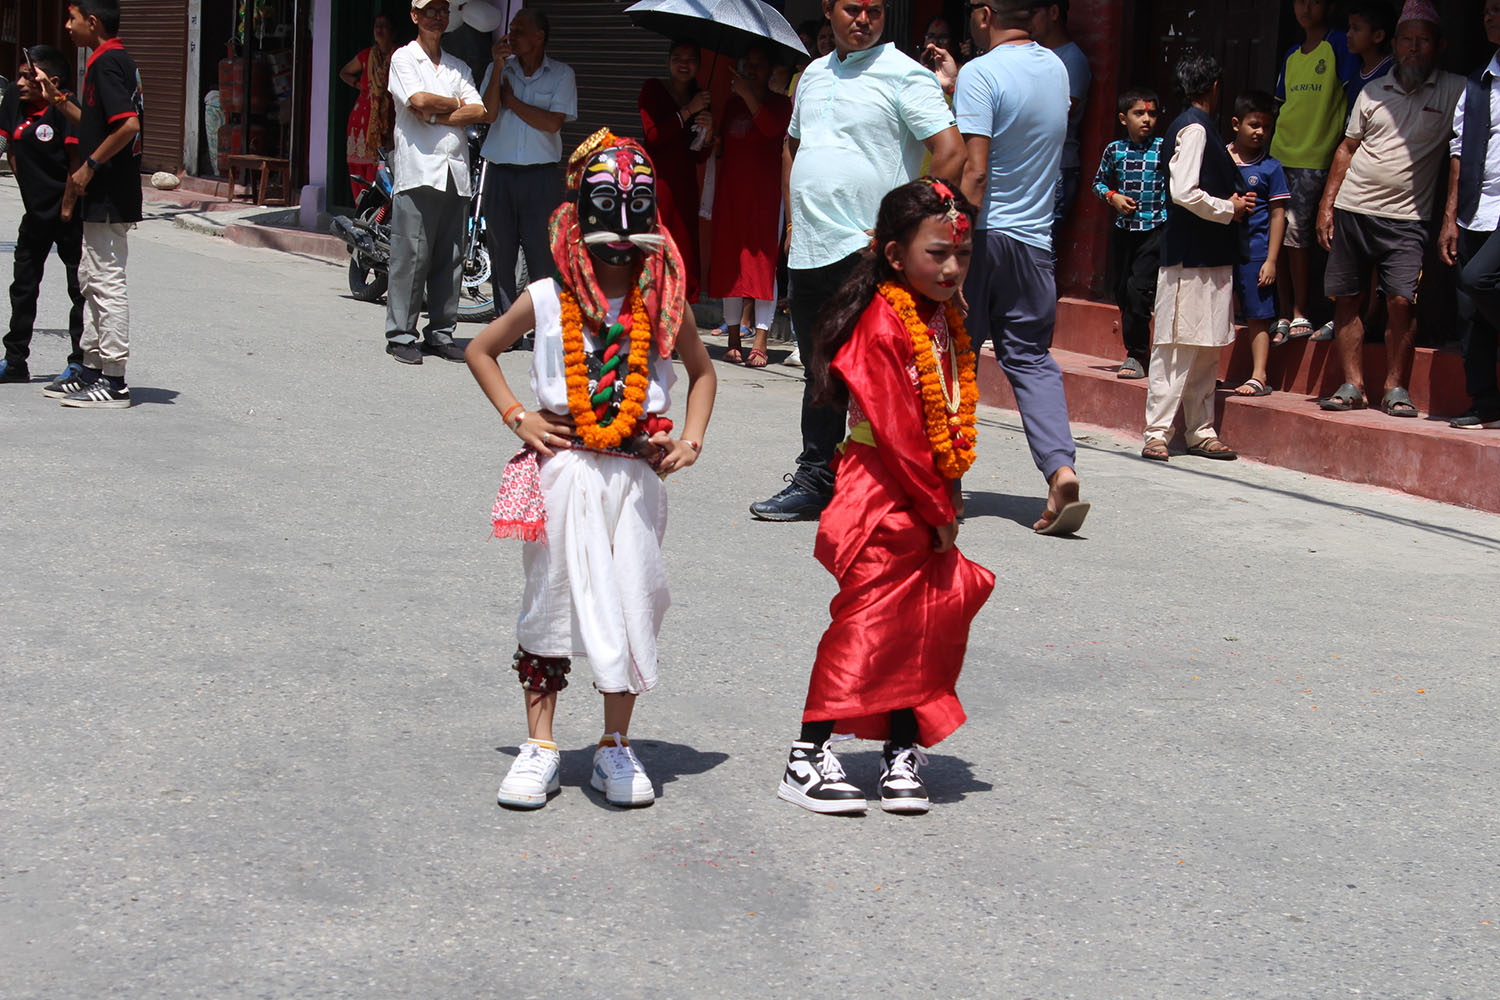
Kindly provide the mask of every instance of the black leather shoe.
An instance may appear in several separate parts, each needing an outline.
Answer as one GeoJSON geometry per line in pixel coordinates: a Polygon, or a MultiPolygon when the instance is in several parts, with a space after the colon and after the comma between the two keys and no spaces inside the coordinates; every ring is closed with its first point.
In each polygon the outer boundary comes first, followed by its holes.
{"type": "Polygon", "coordinates": [[[446,343],[428,343],[423,346],[423,352],[449,361],[460,362],[464,361],[464,349],[451,341],[446,343]]]}
{"type": "Polygon", "coordinates": [[[795,480],[789,473],[786,477],[788,486],[771,498],[750,505],[749,511],[757,519],[772,521],[786,521],[817,520],[830,501],[831,497],[808,488],[795,480]]]}
{"type": "Polygon", "coordinates": [[[386,352],[402,364],[421,365],[423,361],[421,350],[414,344],[387,343],[386,352]]]}

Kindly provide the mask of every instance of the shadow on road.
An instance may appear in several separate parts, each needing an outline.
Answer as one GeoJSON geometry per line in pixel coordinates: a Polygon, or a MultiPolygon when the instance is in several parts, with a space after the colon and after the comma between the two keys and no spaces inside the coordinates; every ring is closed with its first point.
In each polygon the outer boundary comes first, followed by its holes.
{"type": "Polygon", "coordinates": [[[981,491],[972,491],[965,489],[964,494],[965,500],[964,519],[969,520],[985,517],[996,517],[1008,520],[1029,529],[1040,512],[1039,508],[1042,498],[981,491]]]}
{"type": "MultiPolygon", "coordinates": [[[[931,754],[928,764],[921,768],[921,778],[927,788],[929,799],[934,805],[962,801],[970,793],[992,791],[993,785],[975,777],[972,766],[963,759],[939,753],[931,754]]],[[[881,765],[881,751],[839,752],[839,758],[852,782],[869,791],[875,790],[881,765]]],[[[880,804],[875,800],[871,808],[878,809],[880,804]]]]}
{"type": "Polygon", "coordinates": [[[130,390],[132,404],[154,404],[173,405],[173,401],[181,394],[177,390],[131,385],[130,390]]]}

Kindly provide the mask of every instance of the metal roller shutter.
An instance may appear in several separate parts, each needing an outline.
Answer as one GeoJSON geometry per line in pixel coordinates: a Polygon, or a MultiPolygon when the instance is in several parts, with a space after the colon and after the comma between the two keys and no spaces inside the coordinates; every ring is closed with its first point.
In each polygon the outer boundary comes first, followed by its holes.
{"type": "Polygon", "coordinates": [[[188,33],[188,0],[132,0],[121,5],[120,35],[139,68],[145,111],[143,126],[143,169],[148,172],[159,170],[178,172],[182,167],[184,141],[186,68],[188,33]]]}
{"type": "Polygon", "coordinates": [[[633,26],[623,11],[635,0],[533,0],[527,5],[542,10],[551,21],[547,55],[570,66],[576,72],[579,118],[563,128],[564,157],[597,128],[608,127],[617,134],[641,138],[641,128],[637,99],[641,86],[647,78],[665,76],[668,40],[633,26]]]}

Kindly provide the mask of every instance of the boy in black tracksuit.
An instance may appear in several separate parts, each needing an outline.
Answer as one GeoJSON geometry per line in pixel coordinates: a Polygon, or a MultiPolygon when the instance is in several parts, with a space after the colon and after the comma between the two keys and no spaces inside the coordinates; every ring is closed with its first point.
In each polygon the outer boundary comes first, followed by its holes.
{"type": "MultiPolygon", "coordinates": [[[[0,135],[8,140],[7,156],[20,190],[25,210],[17,233],[14,257],[14,279],[10,289],[11,315],[8,331],[4,337],[4,360],[0,362],[0,383],[24,383],[30,380],[28,361],[41,282],[47,257],[54,247],[66,270],[67,286],[72,305],[69,316],[70,351],[64,375],[72,376],[84,356],[80,346],[84,304],[78,276],[83,226],[78,218],[63,221],[60,209],[65,183],[77,160],[77,133],[61,109],[50,105],[38,84],[23,68],[0,104],[0,135]]],[[[72,74],[63,55],[52,46],[36,45],[28,50],[32,64],[48,76],[61,91],[72,74]]]]}

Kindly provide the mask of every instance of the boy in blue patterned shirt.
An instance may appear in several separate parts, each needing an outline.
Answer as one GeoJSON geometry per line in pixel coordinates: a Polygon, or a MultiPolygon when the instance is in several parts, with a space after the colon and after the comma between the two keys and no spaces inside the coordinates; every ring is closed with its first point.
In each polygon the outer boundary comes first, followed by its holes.
{"type": "Polygon", "coordinates": [[[1143,88],[1130,88],[1121,93],[1117,102],[1119,122],[1126,127],[1128,139],[1111,142],[1102,154],[1093,189],[1116,213],[1109,240],[1109,282],[1121,313],[1121,332],[1127,355],[1116,374],[1123,379],[1145,378],[1151,349],[1150,323],[1155,303],[1161,238],[1167,210],[1166,174],[1159,158],[1162,138],[1152,137],[1161,105],[1156,93],[1143,88]]]}

